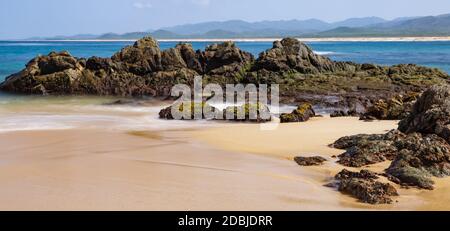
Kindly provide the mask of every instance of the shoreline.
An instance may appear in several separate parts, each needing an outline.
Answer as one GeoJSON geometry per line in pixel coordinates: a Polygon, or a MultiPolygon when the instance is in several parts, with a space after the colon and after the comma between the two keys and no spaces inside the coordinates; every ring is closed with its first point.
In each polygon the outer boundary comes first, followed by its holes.
{"type": "MultiPolygon", "coordinates": [[[[177,129],[158,131],[145,130],[113,131],[104,128],[31,131],[19,131],[0,134],[0,143],[4,148],[1,152],[0,184],[5,190],[0,191],[0,209],[15,210],[191,210],[228,210],[257,211],[266,210],[307,211],[322,210],[332,211],[354,210],[447,210],[450,205],[439,203],[449,197],[444,191],[450,187],[449,179],[440,179],[438,189],[432,192],[398,188],[402,196],[395,198],[398,202],[388,205],[372,205],[361,203],[355,199],[325,186],[336,173],[345,167],[336,164],[331,156],[343,152],[327,146],[329,142],[341,136],[362,132],[381,133],[396,126],[394,121],[366,123],[354,118],[327,118],[314,119],[304,123],[285,124],[272,131],[261,131],[258,124],[230,124],[205,128],[177,129]],[[326,165],[315,167],[301,167],[290,159],[294,156],[307,156],[314,154],[327,157],[326,165]],[[266,141],[272,139],[272,145],[266,141]]],[[[383,170],[388,163],[382,163],[370,167],[371,170],[383,170]]]]}
{"type": "MultiPolygon", "coordinates": [[[[303,42],[421,42],[444,41],[450,41],[450,36],[423,36],[425,37],[417,36],[408,36],[404,37],[339,37],[317,38],[309,38],[295,37],[303,42]]],[[[272,42],[277,40],[281,40],[283,38],[228,38],[206,39],[199,38],[197,39],[182,39],[184,38],[176,39],[156,39],[160,42],[222,42],[226,41],[241,42],[272,42]]],[[[57,40],[47,40],[0,40],[0,42],[134,42],[139,39],[79,39],[57,40]]]]}

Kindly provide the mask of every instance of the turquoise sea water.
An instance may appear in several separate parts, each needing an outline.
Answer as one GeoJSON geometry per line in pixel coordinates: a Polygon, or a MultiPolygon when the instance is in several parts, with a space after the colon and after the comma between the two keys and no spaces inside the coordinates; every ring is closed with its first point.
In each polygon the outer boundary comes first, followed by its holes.
{"type": "MultiPolygon", "coordinates": [[[[331,59],[341,61],[351,61],[359,63],[372,63],[384,65],[389,65],[403,63],[413,63],[428,66],[441,68],[450,74],[450,42],[435,41],[437,42],[316,42],[308,43],[317,53],[329,56],[331,59]]],[[[108,57],[125,46],[133,44],[130,42],[20,42],[0,41],[0,81],[3,81],[5,77],[21,70],[28,61],[39,54],[47,54],[51,51],[58,51],[67,50],[73,55],[79,57],[88,57],[93,56],[108,57]]],[[[238,42],[237,45],[242,49],[252,53],[256,56],[261,52],[272,47],[272,42],[238,42]]],[[[192,42],[194,49],[204,49],[211,42],[192,42]]],[[[177,42],[161,42],[160,45],[162,49],[170,48],[175,46],[177,42]]]]}

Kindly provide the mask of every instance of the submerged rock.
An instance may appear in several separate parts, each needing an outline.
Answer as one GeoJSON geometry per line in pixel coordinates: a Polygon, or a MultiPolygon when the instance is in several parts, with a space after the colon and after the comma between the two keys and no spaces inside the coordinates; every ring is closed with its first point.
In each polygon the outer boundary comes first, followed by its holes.
{"type": "Polygon", "coordinates": [[[235,121],[245,121],[261,123],[268,122],[272,120],[272,119],[269,108],[266,105],[262,104],[253,104],[247,103],[240,106],[236,106],[228,107],[224,110],[224,117],[226,120],[235,121]]]}
{"type": "Polygon", "coordinates": [[[312,157],[296,157],[295,156],[294,161],[301,166],[314,166],[321,165],[327,160],[324,158],[319,156],[316,156],[312,157]]]}
{"type": "Polygon", "coordinates": [[[335,177],[337,187],[338,185],[338,190],[342,192],[353,196],[365,203],[376,204],[389,204],[393,202],[391,197],[398,196],[398,192],[393,186],[388,183],[382,183],[375,180],[378,179],[377,174],[366,170],[363,170],[359,172],[352,172],[345,169],[339,173],[335,177]]]}
{"type": "Polygon", "coordinates": [[[280,115],[280,119],[281,123],[286,123],[301,122],[305,122],[316,115],[314,110],[311,104],[307,103],[302,103],[304,104],[299,105],[296,110],[289,114],[284,113],[280,115]]]}
{"type": "Polygon", "coordinates": [[[174,120],[176,116],[171,112],[176,111],[180,116],[179,120],[183,120],[206,119],[215,119],[214,116],[216,114],[220,114],[223,112],[218,109],[204,102],[200,103],[190,102],[184,103],[176,103],[166,108],[162,109],[159,113],[159,119],[174,120]],[[215,114],[207,115],[203,112],[208,111],[215,114]],[[197,114],[200,118],[194,118],[197,114]],[[183,115],[186,113],[185,117],[183,115]]]}

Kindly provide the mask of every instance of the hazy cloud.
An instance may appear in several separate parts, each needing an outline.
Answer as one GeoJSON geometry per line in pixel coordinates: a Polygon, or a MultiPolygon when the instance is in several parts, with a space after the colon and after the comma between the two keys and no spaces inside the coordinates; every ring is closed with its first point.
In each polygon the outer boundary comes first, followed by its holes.
{"type": "Polygon", "coordinates": [[[135,2],[134,4],[133,2],[133,7],[140,9],[145,9],[152,8],[152,4],[148,2],[135,2]]]}
{"type": "Polygon", "coordinates": [[[211,0],[191,0],[191,2],[197,5],[204,6],[208,6],[210,4],[211,0]]]}

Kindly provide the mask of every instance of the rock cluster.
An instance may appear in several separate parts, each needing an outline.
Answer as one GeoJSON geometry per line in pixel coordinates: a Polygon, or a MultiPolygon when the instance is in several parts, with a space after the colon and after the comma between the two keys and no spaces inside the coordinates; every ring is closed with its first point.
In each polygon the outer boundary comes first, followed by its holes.
{"type": "Polygon", "coordinates": [[[340,156],[339,163],[351,167],[359,167],[381,162],[388,160],[393,160],[386,172],[388,179],[403,186],[413,186],[425,189],[433,189],[433,181],[430,177],[442,177],[450,175],[450,146],[448,132],[450,117],[449,109],[450,107],[450,86],[445,85],[443,86],[435,86],[424,92],[414,105],[411,113],[404,119],[400,123],[399,130],[395,130],[383,135],[359,135],[341,138],[334,143],[332,147],[348,150],[340,156]]]}
{"type": "Polygon", "coordinates": [[[253,62],[252,54],[240,50],[231,42],[210,46],[204,51],[193,51],[191,44],[180,44],[173,48],[161,52],[158,42],[152,38],[147,37],[137,41],[134,45],[126,47],[109,58],[92,57],[88,59],[72,57],[68,52],[53,52],[46,56],[39,56],[30,61],[22,71],[7,78],[0,86],[1,90],[31,94],[85,94],[106,95],[139,96],[145,95],[154,96],[170,96],[170,91],[173,85],[183,83],[191,85],[195,76],[200,75],[219,76],[225,78],[231,78],[230,82],[236,82],[233,78],[243,69],[253,62]]]}
{"type": "Polygon", "coordinates": [[[193,102],[189,103],[176,103],[168,107],[161,110],[159,114],[160,119],[173,120],[174,116],[172,113],[174,110],[178,112],[182,115],[187,112],[190,115],[182,117],[181,120],[194,120],[196,115],[201,115],[197,119],[226,120],[232,121],[251,122],[262,123],[271,121],[271,116],[269,108],[265,105],[261,104],[251,104],[247,103],[240,106],[227,107],[224,111],[222,111],[204,102],[202,103],[196,103],[193,102]],[[185,106],[190,106],[190,110],[185,111],[185,106]],[[205,116],[205,111],[212,112],[205,116]]]}
{"type": "Polygon", "coordinates": [[[274,42],[273,47],[264,52],[255,60],[251,54],[241,50],[232,42],[210,45],[203,51],[194,51],[190,44],[178,44],[173,48],[165,50],[160,49],[157,41],[150,37],[146,37],[123,49],[109,58],[92,57],[88,59],[76,58],[65,52],[53,52],[46,56],[39,56],[30,61],[22,71],[8,77],[0,86],[0,90],[30,94],[82,94],[136,96],[169,96],[172,86],[179,83],[192,84],[194,75],[203,75],[206,83],[216,83],[222,85],[230,83],[273,83],[280,84],[281,101],[290,102],[310,102],[314,104],[332,104],[329,99],[334,96],[344,98],[342,104],[347,104],[346,100],[358,99],[357,105],[371,106],[366,102],[374,102],[378,99],[407,92],[421,92],[430,85],[447,83],[450,77],[441,70],[413,65],[399,65],[388,67],[366,64],[357,64],[349,62],[335,62],[326,57],[315,54],[310,47],[296,39],[288,38],[274,42]]]}

